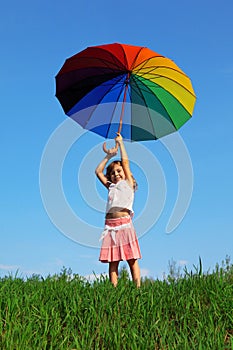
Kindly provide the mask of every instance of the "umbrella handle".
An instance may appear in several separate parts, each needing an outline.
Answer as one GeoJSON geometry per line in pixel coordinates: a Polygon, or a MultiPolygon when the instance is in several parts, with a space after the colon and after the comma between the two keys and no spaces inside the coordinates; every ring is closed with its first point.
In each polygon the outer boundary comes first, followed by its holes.
{"type": "Polygon", "coordinates": [[[117,142],[115,145],[116,146],[108,150],[106,146],[106,142],[104,142],[103,146],[103,150],[106,154],[110,154],[110,153],[114,155],[115,154],[117,153],[119,145],[118,144],[117,142]]]}

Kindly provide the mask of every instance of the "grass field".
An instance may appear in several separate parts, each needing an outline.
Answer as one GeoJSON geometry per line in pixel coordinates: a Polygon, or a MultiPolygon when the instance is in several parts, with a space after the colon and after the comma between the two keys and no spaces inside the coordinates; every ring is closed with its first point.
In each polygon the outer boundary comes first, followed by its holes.
{"type": "Polygon", "coordinates": [[[65,269],[58,275],[45,277],[35,276],[25,279],[15,276],[7,276],[0,279],[0,350],[41,350],[45,349],[58,350],[78,349],[87,350],[97,349],[116,350],[148,350],[152,349],[211,350],[233,349],[233,266],[228,262],[221,267],[217,266],[214,272],[203,274],[200,260],[200,266],[194,268],[194,272],[185,270],[182,274],[177,274],[174,268],[164,281],[158,280],[144,279],[141,288],[137,289],[129,279],[126,270],[122,270],[118,286],[114,288],[104,276],[91,283],[65,269]]]}

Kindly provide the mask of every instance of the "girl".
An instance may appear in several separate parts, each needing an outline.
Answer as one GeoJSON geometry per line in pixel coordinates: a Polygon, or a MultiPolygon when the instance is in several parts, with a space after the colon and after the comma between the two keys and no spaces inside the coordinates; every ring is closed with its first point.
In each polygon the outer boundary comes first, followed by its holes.
{"type": "Polygon", "coordinates": [[[105,158],[100,163],[96,168],[95,172],[100,181],[109,190],[106,212],[105,223],[105,227],[101,237],[103,240],[99,260],[104,263],[109,262],[109,278],[113,285],[116,286],[118,281],[118,266],[120,261],[125,260],[128,262],[133,280],[138,288],[140,285],[140,270],[137,259],[141,258],[140,248],[138,242],[131,218],[133,214],[133,208],[132,208],[136,183],[131,173],[128,158],[121,135],[117,132],[116,143],[116,147],[109,150],[107,150],[104,143],[103,149],[106,154],[105,158]],[[114,161],[107,167],[106,176],[104,173],[105,166],[110,159],[117,154],[118,146],[120,149],[121,157],[121,161],[114,161]]]}

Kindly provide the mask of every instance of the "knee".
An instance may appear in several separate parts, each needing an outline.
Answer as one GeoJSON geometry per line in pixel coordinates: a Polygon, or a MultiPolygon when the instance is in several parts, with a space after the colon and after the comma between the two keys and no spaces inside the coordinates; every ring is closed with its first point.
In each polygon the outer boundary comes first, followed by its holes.
{"type": "Polygon", "coordinates": [[[117,272],[118,271],[118,267],[119,263],[118,261],[116,262],[111,262],[109,265],[109,271],[112,272],[117,272]]]}
{"type": "Polygon", "coordinates": [[[134,267],[137,261],[137,259],[131,259],[127,261],[129,266],[132,267],[134,267]]]}

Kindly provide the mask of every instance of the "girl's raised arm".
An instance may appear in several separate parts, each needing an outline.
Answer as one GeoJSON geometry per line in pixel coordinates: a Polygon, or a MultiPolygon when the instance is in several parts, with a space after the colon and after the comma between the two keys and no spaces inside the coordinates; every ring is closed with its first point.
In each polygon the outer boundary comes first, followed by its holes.
{"type": "Polygon", "coordinates": [[[120,148],[121,157],[122,167],[124,171],[126,180],[127,180],[132,187],[134,186],[134,181],[132,175],[132,173],[130,169],[130,165],[127,153],[124,145],[122,135],[121,137],[120,133],[117,133],[118,136],[115,138],[116,144],[118,144],[120,148]]]}

